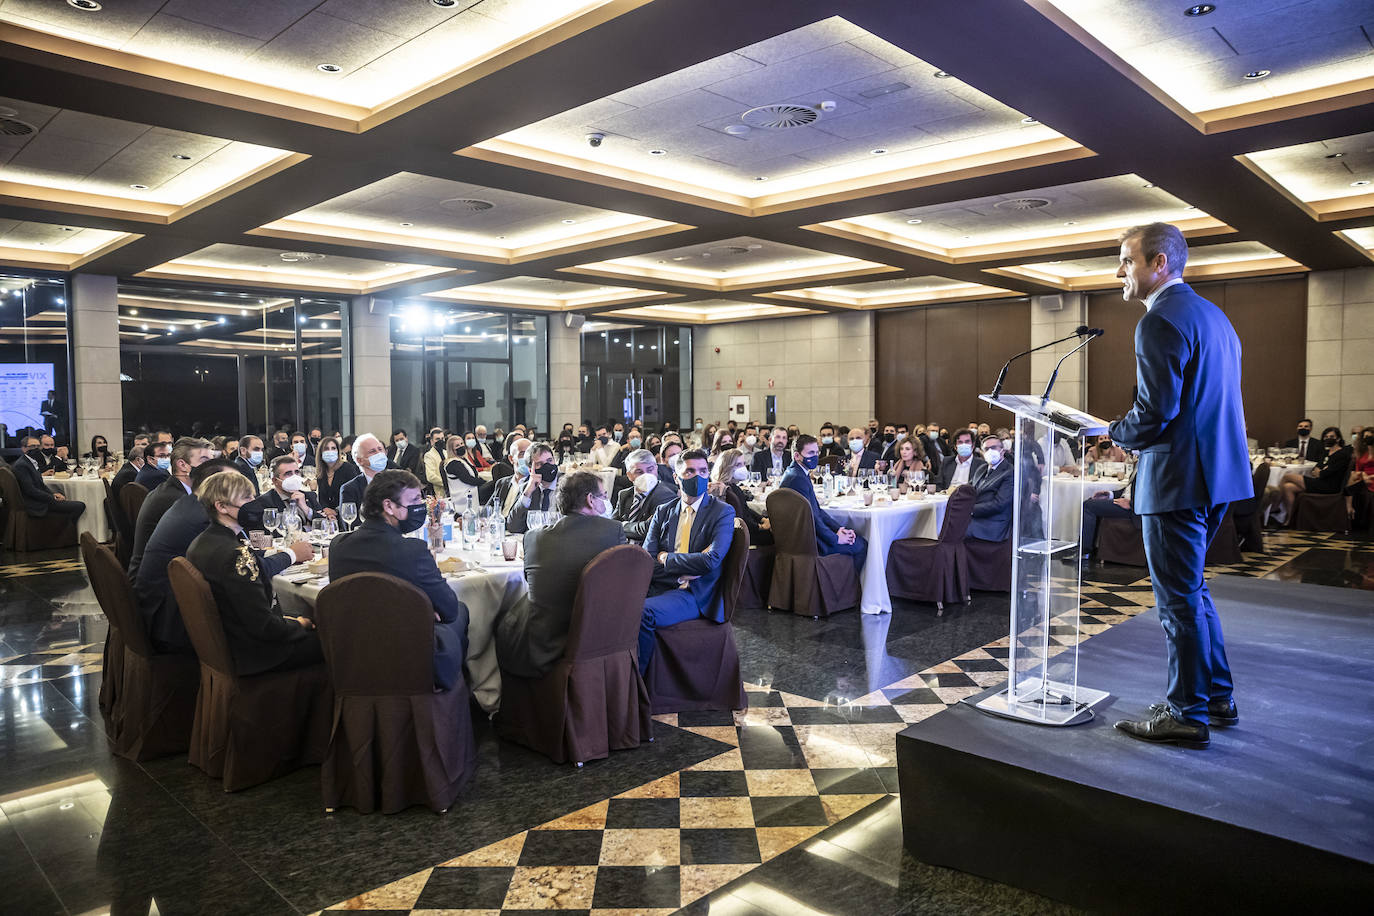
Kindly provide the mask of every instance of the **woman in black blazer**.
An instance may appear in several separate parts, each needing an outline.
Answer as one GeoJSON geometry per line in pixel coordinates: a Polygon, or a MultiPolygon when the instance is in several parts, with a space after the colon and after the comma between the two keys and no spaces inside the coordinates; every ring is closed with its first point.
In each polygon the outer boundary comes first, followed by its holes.
{"type": "Polygon", "coordinates": [[[1348,478],[1352,459],[1352,449],[1343,442],[1339,428],[1330,426],[1323,430],[1321,440],[1327,451],[1323,463],[1304,474],[1290,473],[1284,475],[1275,494],[1274,503],[1281,503],[1285,517],[1291,521],[1294,500],[1298,491],[1319,494],[1333,494],[1342,492],[1348,478]]]}
{"type": "Polygon", "coordinates": [[[338,439],[330,436],[321,440],[316,452],[316,479],[318,500],[325,514],[330,517],[336,517],[339,504],[339,489],[343,484],[359,475],[359,469],[345,458],[345,454],[338,439]],[[333,460],[328,462],[326,452],[333,460]]]}
{"type": "Polygon", "coordinates": [[[737,484],[742,479],[747,479],[749,471],[747,459],[739,449],[730,448],[722,452],[715,461],[708,490],[712,495],[725,500],[734,510],[737,517],[743,520],[748,530],[751,546],[770,545],[774,543],[769,520],[761,516],[748,505],[749,497],[737,484]]]}

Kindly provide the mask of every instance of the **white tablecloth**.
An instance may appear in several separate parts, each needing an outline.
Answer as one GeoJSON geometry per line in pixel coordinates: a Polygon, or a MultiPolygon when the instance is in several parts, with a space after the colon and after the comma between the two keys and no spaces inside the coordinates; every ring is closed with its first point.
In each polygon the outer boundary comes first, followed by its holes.
{"type": "Polygon", "coordinates": [[[1285,474],[1292,473],[1303,475],[1316,466],[1314,462],[1303,462],[1303,463],[1286,466],[1271,463],[1267,487],[1277,487],[1285,474]]]}
{"type": "Polygon", "coordinates": [[[105,486],[101,478],[82,478],[56,479],[52,477],[43,477],[45,484],[53,493],[61,493],[65,499],[84,502],[86,508],[78,520],[78,534],[89,532],[100,542],[105,543],[114,538],[104,511],[105,486]]]}
{"type": "MultiPolygon", "coordinates": [[[[513,606],[527,591],[521,560],[507,562],[499,558],[492,560],[482,547],[476,553],[466,554],[460,550],[447,550],[440,557],[459,556],[479,564],[484,570],[445,577],[446,582],[468,610],[468,648],[465,669],[468,685],[480,707],[490,715],[499,710],[501,683],[494,641],[494,626],[501,613],[513,606]]],[[[285,577],[301,569],[296,566],[273,579],[273,586],[283,612],[312,617],[318,594],[328,582],[323,579],[294,584],[285,577]]]]}
{"type": "Polygon", "coordinates": [[[1094,479],[1068,476],[1054,476],[1051,480],[1055,508],[1051,534],[1052,539],[1077,542],[1081,533],[1077,528],[1081,523],[1081,509],[1075,509],[1070,504],[1074,499],[1080,503],[1091,498],[1098,492],[1108,491],[1114,494],[1119,493],[1126,485],[1126,481],[1113,478],[1094,479]]]}

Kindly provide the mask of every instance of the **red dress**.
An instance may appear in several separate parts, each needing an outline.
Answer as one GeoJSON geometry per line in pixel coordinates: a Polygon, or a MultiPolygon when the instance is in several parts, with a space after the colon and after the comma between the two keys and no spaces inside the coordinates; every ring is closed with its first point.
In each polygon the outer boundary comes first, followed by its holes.
{"type": "Polygon", "coordinates": [[[1357,458],[1355,464],[1355,470],[1364,474],[1366,487],[1372,492],[1374,492],[1374,448],[1366,451],[1365,455],[1357,458]]]}

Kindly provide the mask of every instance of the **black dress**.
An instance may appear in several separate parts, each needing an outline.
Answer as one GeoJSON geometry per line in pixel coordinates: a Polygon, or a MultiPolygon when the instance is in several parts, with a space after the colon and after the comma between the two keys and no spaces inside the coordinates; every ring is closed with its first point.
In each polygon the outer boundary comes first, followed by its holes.
{"type": "Polygon", "coordinates": [[[1333,494],[1342,492],[1348,479],[1352,457],[1352,447],[1346,446],[1326,456],[1325,461],[1316,471],[1315,476],[1305,479],[1305,488],[1307,492],[1315,494],[1333,494]]]}
{"type": "Polygon", "coordinates": [[[339,489],[346,482],[356,477],[361,473],[356,466],[347,461],[341,461],[334,471],[332,481],[327,479],[326,475],[317,475],[318,499],[321,507],[336,510],[339,506],[339,489]]]}

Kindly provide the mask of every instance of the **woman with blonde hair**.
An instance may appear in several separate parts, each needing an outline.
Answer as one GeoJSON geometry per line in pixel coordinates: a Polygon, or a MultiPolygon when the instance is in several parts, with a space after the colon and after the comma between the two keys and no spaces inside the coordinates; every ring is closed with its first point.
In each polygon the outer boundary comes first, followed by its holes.
{"type": "Polygon", "coordinates": [[[481,496],[479,490],[484,482],[481,478],[469,457],[469,452],[464,436],[450,435],[445,442],[443,473],[445,477],[445,490],[450,500],[450,505],[455,513],[460,514],[466,508],[469,495],[475,506],[480,502],[481,496]]]}
{"type": "Polygon", "coordinates": [[[761,516],[748,506],[749,497],[739,486],[740,482],[748,479],[749,471],[747,459],[742,451],[736,448],[727,448],[716,457],[708,486],[708,493],[724,500],[734,508],[737,517],[743,520],[749,532],[750,545],[771,545],[773,541],[769,520],[761,516]]]}

